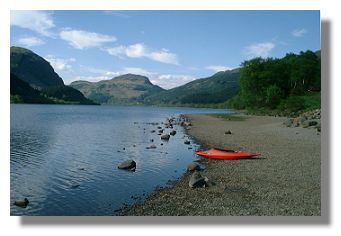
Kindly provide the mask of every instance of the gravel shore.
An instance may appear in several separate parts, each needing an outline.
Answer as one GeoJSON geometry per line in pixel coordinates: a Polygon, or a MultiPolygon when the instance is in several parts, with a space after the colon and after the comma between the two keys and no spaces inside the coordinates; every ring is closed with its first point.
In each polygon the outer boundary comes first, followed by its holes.
{"type": "Polygon", "coordinates": [[[289,128],[282,125],[286,118],[261,116],[246,116],[244,121],[231,121],[206,115],[187,115],[193,125],[188,132],[203,148],[216,147],[221,147],[244,151],[256,152],[263,154],[260,158],[226,161],[207,159],[201,158],[200,162],[207,167],[200,175],[207,177],[212,184],[208,187],[191,189],[188,185],[191,173],[185,174],[182,179],[175,183],[172,187],[159,189],[153,193],[141,204],[137,203],[131,206],[122,209],[116,214],[123,215],[142,215],[193,216],[197,215],[204,216],[226,216],[265,215],[269,216],[282,215],[308,216],[313,215],[321,215],[321,189],[320,185],[321,167],[321,149],[320,134],[314,128],[289,128]],[[232,134],[225,134],[229,129],[232,134]]]}

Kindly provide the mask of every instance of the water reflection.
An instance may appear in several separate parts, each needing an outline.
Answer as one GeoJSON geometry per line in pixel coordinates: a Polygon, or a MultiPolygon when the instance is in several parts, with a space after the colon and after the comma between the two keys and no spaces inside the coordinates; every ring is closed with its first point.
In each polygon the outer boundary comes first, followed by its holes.
{"type": "Polygon", "coordinates": [[[214,110],[207,110],[180,108],[126,107],[98,106],[68,106],[46,105],[11,105],[11,203],[20,198],[27,197],[30,201],[29,206],[24,209],[11,205],[11,215],[112,215],[114,211],[125,203],[129,204],[135,200],[131,196],[140,196],[153,190],[156,186],[165,185],[168,180],[180,177],[185,171],[186,165],[196,158],[183,142],[184,133],[181,127],[173,127],[178,133],[167,142],[162,142],[157,132],[151,133],[157,126],[150,123],[161,123],[167,117],[176,116],[182,113],[218,112],[214,110]],[[137,163],[137,172],[128,172],[117,169],[117,164],[127,159],[134,159],[137,163]],[[152,144],[156,145],[157,149],[145,149],[152,144]]]}

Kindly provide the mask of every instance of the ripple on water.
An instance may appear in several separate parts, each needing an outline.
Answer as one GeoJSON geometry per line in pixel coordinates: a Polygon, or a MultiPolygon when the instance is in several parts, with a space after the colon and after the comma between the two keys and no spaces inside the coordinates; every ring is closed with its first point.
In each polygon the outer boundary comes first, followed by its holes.
{"type": "MultiPolygon", "coordinates": [[[[181,127],[176,127],[177,134],[171,137],[168,142],[161,141],[158,134],[150,132],[157,127],[150,123],[161,123],[166,117],[175,116],[181,113],[190,113],[198,110],[182,108],[171,108],[125,107],[87,106],[11,105],[11,202],[17,199],[27,197],[31,203],[24,209],[16,207],[11,204],[11,215],[112,215],[114,210],[120,207],[125,203],[130,205],[134,200],[134,196],[140,196],[154,190],[156,186],[165,186],[169,180],[178,178],[185,172],[187,164],[196,158],[183,142],[184,133],[181,127]],[[138,165],[135,172],[121,170],[117,168],[118,164],[126,159],[134,159],[138,165]],[[145,149],[152,144],[156,145],[157,149],[145,149]]],[[[170,129],[164,131],[169,133],[170,129]]]]}

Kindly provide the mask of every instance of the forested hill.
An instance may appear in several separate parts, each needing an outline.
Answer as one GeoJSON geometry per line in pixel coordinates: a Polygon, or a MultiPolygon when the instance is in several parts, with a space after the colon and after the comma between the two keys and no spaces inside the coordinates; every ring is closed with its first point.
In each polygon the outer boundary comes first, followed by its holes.
{"type": "Polygon", "coordinates": [[[229,100],[229,105],[235,108],[253,110],[275,110],[285,112],[293,112],[307,109],[320,108],[321,104],[321,62],[320,51],[314,52],[308,50],[299,54],[288,53],[284,58],[280,59],[266,58],[268,59],[257,58],[243,62],[240,71],[240,90],[237,96],[229,100]]]}

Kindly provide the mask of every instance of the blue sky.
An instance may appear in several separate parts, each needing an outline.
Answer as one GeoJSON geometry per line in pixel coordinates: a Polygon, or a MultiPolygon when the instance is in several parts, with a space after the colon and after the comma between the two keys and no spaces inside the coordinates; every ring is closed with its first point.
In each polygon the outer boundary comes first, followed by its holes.
{"type": "Polygon", "coordinates": [[[283,57],[286,53],[320,49],[320,16],[319,11],[11,11],[11,46],[21,46],[31,50],[48,60],[67,85],[74,80],[98,81],[112,78],[125,73],[134,73],[148,76],[153,83],[167,89],[184,84],[195,79],[207,77],[219,71],[236,68],[245,60],[255,57],[283,57]]]}

